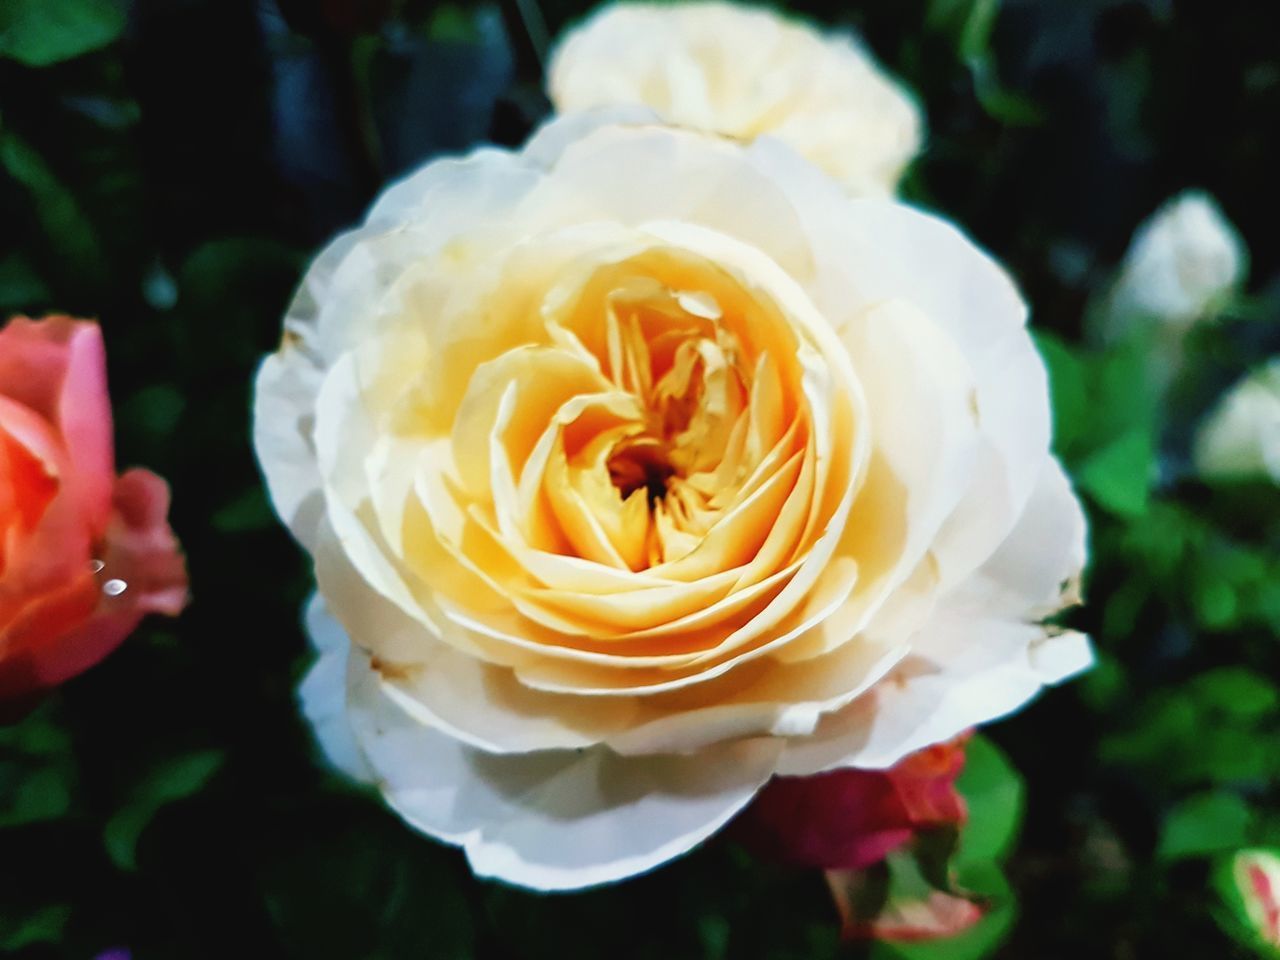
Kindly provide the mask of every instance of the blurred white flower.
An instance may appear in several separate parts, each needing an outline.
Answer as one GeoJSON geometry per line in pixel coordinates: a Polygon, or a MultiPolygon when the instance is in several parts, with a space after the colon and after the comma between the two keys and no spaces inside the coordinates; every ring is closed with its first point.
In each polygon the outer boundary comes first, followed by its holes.
{"type": "Polygon", "coordinates": [[[1228,391],[1202,425],[1196,439],[1194,454],[1197,471],[1204,477],[1214,479],[1267,479],[1280,484],[1280,357],[1276,357],[1228,391]]]}
{"type": "Polygon", "coordinates": [[[922,116],[910,94],[881,68],[861,45],[846,35],[821,32],[805,22],[781,17],[769,10],[721,2],[625,3],[608,5],[564,36],[554,53],[548,72],[548,92],[557,111],[565,113],[603,107],[642,105],[654,110],[664,122],[749,141],[761,136],[775,137],[859,195],[892,195],[905,168],[920,149],[922,116]]]}
{"type": "Polygon", "coordinates": [[[1134,320],[1153,319],[1183,329],[1209,314],[1243,282],[1247,267],[1247,250],[1241,238],[1212,197],[1202,191],[1188,190],[1168,201],[1135,232],[1109,302],[1109,332],[1116,333],[1128,327],[1134,320]]]}

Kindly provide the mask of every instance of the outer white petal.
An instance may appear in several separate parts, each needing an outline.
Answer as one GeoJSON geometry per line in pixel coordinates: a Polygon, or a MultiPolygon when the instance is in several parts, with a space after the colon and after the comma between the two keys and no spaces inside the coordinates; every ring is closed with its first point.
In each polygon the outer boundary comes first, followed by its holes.
{"type": "Polygon", "coordinates": [[[720,702],[690,710],[668,712],[609,739],[609,745],[623,754],[644,754],[665,751],[689,752],[730,740],[756,736],[801,737],[815,732],[823,716],[848,704],[883,678],[904,656],[907,649],[868,642],[847,643],[825,656],[811,658],[796,664],[766,663],[752,680],[742,682],[720,702]]]}
{"type": "Polygon", "coordinates": [[[349,696],[352,725],[389,804],[411,825],[434,837],[463,847],[476,874],[539,890],[574,890],[620,880],[646,871],[684,853],[713,834],[748,802],[772,774],[782,744],[775,740],[744,741],[693,754],[623,758],[603,748],[500,756],[480,753],[410,717],[383,692],[372,669],[353,672],[349,696]]]}
{"type": "MultiPolygon", "coordinates": [[[[547,695],[520,685],[509,668],[496,666],[456,650],[432,634],[429,628],[365,584],[331,534],[324,534],[316,557],[317,576],[330,608],[313,604],[307,620],[313,636],[338,634],[347,648],[343,625],[359,638],[377,638],[377,650],[393,656],[401,652],[404,658],[376,665],[374,684],[405,713],[419,723],[481,751],[504,754],[589,747],[630,724],[633,705],[625,700],[583,702],[581,698],[547,695]]],[[[368,669],[369,660],[359,657],[363,669],[368,669]]]]}
{"type": "Polygon", "coordinates": [[[975,621],[940,613],[926,628],[930,636],[929,648],[916,652],[869,694],[823,722],[814,738],[791,740],[779,766],[779,774],[805,775],[836,768],[886,769],[911,753],[951,738],[976,725],[994,720],[1020,708],[1046,685],[1055,684],[1087,668],[1093,661],[1088,639],[1076,632],[1047,636],[1041,626],[994,621],[975,621]]]}
{"type": "Polygon", "coordinates": [[[435,161],[389,188],[371,211],[364,225],[335,238],[310,265],[286,313],[284,338],[279,350],[265,360],[255,381],[254,445],[275,509],[303,545],[312,548],[321,511],[320,478],[315,463],[313,432],[316,399],[326,371],[344,350],[359,343],[376,330],[379,317],[395,299],[395,283],[410,264],[445,246],[459,234],[503,216],[537,180],[540,173],[517,154],[483,149],[464,158],[435,161]],[[413,229],[401,226],[412,216],[413,229]]]}
{"type": "Polygon", "coordinates": [[[254,447],[276,512],[303,546],[309,549],[314,547],[317,527],[324,510],[321,483],[312,436],[315,400],[323,374],[322,369],[300,353],[299,348],[285,344],[278,353],[268,356],[260,368],[256,379],[253,430],[254,447]]]}
{"type": "Polygon", "coordinates": [[[453,239],[492,222],[504,222],[507,214],[540,179],[542,172],[522,154],[496,148],[480,148],[460,157],[442,158],[432,161],[386,188],[379,196],[366,218],[365,228],[412,233],[423,253],[438,251],[453,239]]]}
{"type": "Polygon", "coordinates": [[[1088,639],[1075,632],[1055,633],[1027,620],[1048,614],[1075,600],[1076,585],[1084,559],[1085,518],[1057,461],[1046,458],[1035,489],[1013,532],[974,577],[945,597],[912,641],[912,654],[869,693],[823,721],[813,739],[792,739],[780,767],[781,773],[806,774],[836,767],[886,768],[912,752],[1019,709],[1044,686],[1059,682],[1090,667],[1092,655],[1088,639]]]}
{"type": "Polygon", "coordinates": [[[857,323],[868,306],[895,299],[910,302],[953,339],[972,367],[976,388],[974,398],[983,439],[977,479],[940,536],[935,551],[944,583],[956,584],[983,562],[1008,534],[1031,493],[1049,444],[1051,422],[1045,368],[1026,330],[1026,307],[1007,273],[952,224],[904,205],[875,200],[844,200],[841,191],[791,151],[762,139],[749,149],[754,163],[787,192],[811,243],[818,269],[810,290],[818,306],[838,328],[857,323]]]}
{"type": "Polygon", "coordinates": [[[1082,508],[1063,469],[1054,457],[1044,459],[1040,477],[1016,527],[987,562],[949,598],[953,607],[965,609],[978,618],[998,616],[1028,620],[1051,615],[1063,607],[1079,602],[1079,580],[1086,561],[1086,522],[1082,508]]]}
{"type": "Polygon", "coordinates": [[[357,744],[352,730],[347,708],[347,681],[350,644],[346,635],[328,613],[323,599],[316,593],[307,603],[305,614],[306,629],[318,655],[298,688],[298,697],[303,714],[310,723],[317,741],[326,759],[340,771],[361,782],[373,782],[373,774],[357,744]]]}
{"type": "Polygon", "coordinates": [[[517,213],[521,220],[552,229],[572,224],[610,221],[630,227],[663,220],[708,228],[767,254],[794,279],[805,285],[813,274],[810,240],[782,184],[756,166],[737,144],[694,132],[655,125],[603,126],[564,146],[544,181],[530,195],[517,213]]]}
{"type": "Polygon", "coordinates": [[[638,126],[660,124],[662,119],[652,109],[638,104],[614,105],[555,115],[533,132],[521,151],[523,158],[542,169],[551,169],[572,145],[598,129],[611,126],[638,126]]]}

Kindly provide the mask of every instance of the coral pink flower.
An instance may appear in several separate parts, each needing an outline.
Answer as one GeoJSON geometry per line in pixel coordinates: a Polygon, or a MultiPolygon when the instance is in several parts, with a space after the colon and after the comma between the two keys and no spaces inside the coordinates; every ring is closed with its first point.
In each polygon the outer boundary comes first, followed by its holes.
{"type": "Polygon", "coordinates": [[[164,481],[148,471],[135,469],[116,476],[103,338],[96,323],[57,316],[34,321],[19,316],[0,329],[0,701],[10,701],[46,690],[92,666],[114,649],[148,612],[178,614],[187,600],[185,564],[167,520],[169,493],[164,481]]]}
{"type": "Polygon", "coordinates": [[[824,869],[846,939],[917,941],[955,936],[982,918],[982,906],[963,897],[936,889],[920,900],[895,900],[868,917],[859,908],[870,876],[863,872],[929,829],[964,824],[968,808],[955,785],[964,766],[967,735],[918,751],[887,770],[840,769],[805,777],[775,777],[737,823],[740,840],[760,855],[794,864],[824,869]]]}
{"type": "Polygon", "coordinates": [[[889,770],[840,769],[805,777],[777,777],[760,794],[739,823],[745,843],[758,853],[785,862],[828,869],[861,869],[883,860],[888,854],[906,844],[921,830],[965,822],[966,806],[954,783],[964,766],[966,736],[913,753],[889,770]]]}

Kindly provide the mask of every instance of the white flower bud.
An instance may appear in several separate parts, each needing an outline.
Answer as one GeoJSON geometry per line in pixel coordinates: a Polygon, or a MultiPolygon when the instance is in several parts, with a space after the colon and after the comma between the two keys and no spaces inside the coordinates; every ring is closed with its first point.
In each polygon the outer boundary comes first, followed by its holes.
{"type": "Polygon", "coordinates": [[[1184,328],[1212,312],[1243,281],[1247,267],[1247,250],[1238,233],[1209,194],[1193,190],[1182,193],[1165,204],[1136,230],[1110,298],[1109,313],[1113,332],[1138,318],[1148,318],[1184,328]]]}
{"type": "Polygon", "coordinates": [[[1280,357],[1276,357],[1228,391],[1200,428],[1194,450],[1196,468],[1203,477],[1214,479],[1267,479],[1280,484],[1280,357]]]}

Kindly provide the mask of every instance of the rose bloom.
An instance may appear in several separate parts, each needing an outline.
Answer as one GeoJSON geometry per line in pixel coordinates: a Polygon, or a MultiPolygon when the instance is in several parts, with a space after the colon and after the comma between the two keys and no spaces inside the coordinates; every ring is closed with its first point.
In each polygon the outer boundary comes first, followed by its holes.
{"type": "Polygon", "coordinates": [[[103,340],[97,324],[58,316],[36,321],[18,317],[0,329],[0,701],[22,698],[53,686],[97,663],[120,643],[148,612],[176,615],[186,603],[187,583],[183,561],[166,520],[170,495],[163,479],[138,468],[116,476],[103,340]]]}
{"type": "Polygon", "coordinates": [[[769,10],[719,2],[680,3],[632,3],[606,6],[564,37],[553,53],[548,72],[548,93],[557,110],[565,113],[599,107],[641,104],[655,110],[665,122],[746,140],[767,135],[781,140],[858,194],[893,194],[904,169],[921,148],[922,116],[911,96],[879,67],[861,45],[848,36],[821,33],[801,21],[786,19],[769,10]]]}
{"type": "Polygon", "coordinates": [[[384,192],[362,227],[335,240],[313,264],[287,316],[281,349],[265,361],[257,381],[255,441],[276,509],[314,558],[320,594],[308,619],[322,657],[302,694],[332,759],[373,782],[413,827],[465,848],[475,872],[540,889],[576,888],[629,877],[679,855],[719,829],[776,774],[805,775],[838,768],[879,769],[1020,706],[1042,688],[1088,665],[1088,641],[1041,623],[1071,599],[1084,557],[1083,514],[1050,448],[1046,372],[1025,328],[1026,310],[1007,274],[947,222],[890,201],[857,199],[775,140],[740,143],[611,114],[556,119],[518,153],[489,149],[431,164],[384,192]]]}
{"type": "Polygon", "coordinates": [[[1234,386],[1222,397],[1198,430],[1193,450],[1195,465],[1200,476],[1212,480],[1262,480],[1280,485],[1280,357],[1276,357],[1234,386]]]}

